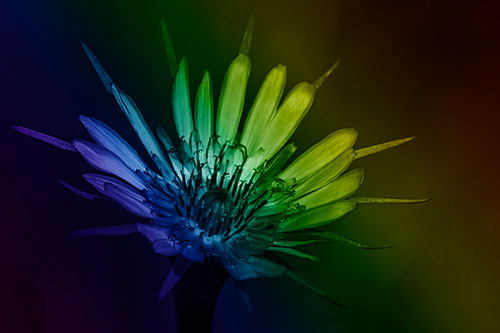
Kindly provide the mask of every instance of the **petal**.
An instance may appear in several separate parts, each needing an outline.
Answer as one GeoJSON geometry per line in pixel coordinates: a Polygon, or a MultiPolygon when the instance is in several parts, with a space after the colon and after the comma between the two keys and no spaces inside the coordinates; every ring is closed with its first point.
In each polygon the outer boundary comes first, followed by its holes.
{"type": "Polygon", "coordinates": [[[108,91],[113,94],[122,111],[124,112],[139,138],[142,142],[148,152],[158,166],[163,171],[166,178],[171,180],[171,170],[167,164],[160,148],[144,119],[133,100],[119,89],[112,81],[95,56],[82,41],[82,45],[97,73],[108,91]]]}
{"type": "Polygon", "coordinates": [[[167,172],[171,170],[167,164],[163,154],[154,136],[135,103],[129,96],[124,93],[113,84],[111,89],[114,96],[123,112],[124,112],[139,138],[142,142],[148,153],[162,171],[167,172]]]}
{"type": "Polygon", "coordinates": [[[264,132],[265,128],[274,114],[282,96],[286,81],[286,66],[279,64],[268,73],[261,86],[247,117],[242,136],[241,142],[247,149],[249,155],[252,155],[258,147],[256,145],[259,141],[260,135],[264,132]]]}
{"type": "Polygon", "coordinates": [[[151,243],[162,240],[168,240],[169,238],[168,239],[169,234],[165,228],[158,227],[151,225],[141,223],[137,223],[137,231],[147,238],[151,243]]]}
{"type": "Polygon", "coordinates": [[[163,284],[159,293],[159,299],[163,299],[170,291],[180,279],[185,272],[190,268],[193,262],[188,260],[182,256],[180,254],[176,259],[174,264],[163,284]]]}
{"type": "Polygon", "coordinates": [[[113,82],[100,63],[93,53],[90,50],[82,41],[80,41],[82,46],[98,75],[104,85],[108,91],[108,92],[112,93],[111,88],[113,84],[113,82]]]}
{"type": "Polygon", "coordinates": [[[299,197],[320,188],[334,180],[344,172],[351,164],[355,157],[355,153],[352,148],[339,155],[335,160],[316,172],[304,181],[294,188],[295,192],[295,197],[299,197]]]}
{"type": "Polygon", "coordinates": [[[101,193],[106,195],[105,191],[104,186],[105,183],[110,183],[119,182],[118,180],[112,177],[104,175],[98,174],[91,173],[87,174],[83,174],[83,178],[101,193]]]}
{"type": "Polygon", "coordinates": [[[205,71],[202,81],[200,85],[196,96],[195,115],[195,126],[199,134],[199,136],[203,144],[205,151],[208,147],[209,140],[213,133],[214,112],[213,107],[213,93],[211,80],[209,72],[205,71]]]}
{"type": "Polygon", "coordinates": [[[13,129],[23,134],[52,145],[61,149],[75,152],[77,151],[72,144],[62,140],[43,133],[19,126],[12,126],[13,129]]]}
{"type": "Polygon", "coordinates": [[[139,192],[130,186],[114,178],[108,176],[97,174],[84,174],[83,176],[85,180],[95,187],[101,193],[109,197],[134,214],[143,217],[152,218],[151,208],[143,203],[145,200],[139,192]]]}
{"type": "Polygon", "coordinates": [[[301,82],[295,86],[287,96],[266,128],[263,134],[259,133],[254,133],[254,135],[262,135],[256,147],[262,147],[265,151],[265,159],[270,159],[286,142],[292,135],[312,105],[315,94],[315,88],[313,84],[306,82],[301,82]]]}
{"type": "Polygon", "coordinates": [[[146,170],[147,166],[137,153],[123,138],[107,125],[100,121],[94,118],[82,115],[81,114],[80,120],[96,143],[97,143],[115,154],[132,170],[146,170]]]}
{"type": "Polygon", "coordinates": [[[81,140],[74,140],[73,144],[75,147],[90,165],[99,170],[108,173],[116,175],[129,183],[139,189],[144,189],[145,187],[140,177],[124,164],[120,158],[108,150],[96,144],[81,140]]]}
{"type": "Polygon", "coordinates": [[[281,231],[293,231],[319,227],[330,223],[340,218],[356,208],[356,203],[349,201],[342,201],[330,204],[311,209],[307,209],[303,212],[282,223],[278,226],[281,231]]]}
{"type": "Polygon", "coordinates": [[[153,243],[153,249],[155,253],[160,254],[166,256],[171,256],[179,254],[179,250],[175,243],[171,240],[159,240],[154,242],[153,243]]]}
{"type": "Polygon", "coordinates": [[[357,139],[358,133],[355,128],[339,129],[332,133],[315,145],[310,148],[296,159],[279,177],[283,179],[294,178],[299,182],[306,179],[317,172],[336,159],[341,154],[352,147],[357,139]]]}
{"type": "Polygon", "coordinates": [[[151,211],[151,208],[144,204],[144,199],[136,190],[129,186],[125,184],[115,183],[116,184],[109,183],[105,183],[104,187],[106,194],[117,202],[123,207],[130,212],[138,216],[146,218],[153,218],[154,216],[151,211]]]}
{"type": "Polygon", "coordinates": [[[231,63],[225,75],[219,100],[217,113],[216,128],[217,135],[221,137],[221,142],[232,141],[236,135],[244,104],[246,88],[251,68],[250,58],[244,54],[239,54],[231,63]]]}
{"type": "Polygon", "coordinates": [[[303,205],[308,209],[316,207],[349,197],[357,191],[363,181],[365,173],[363,169],[355,169],[336,180],[315,191],[304,196],[294,201],[296,203],[303,205]]]}
{"type": "Polygon", "coordinates": [[[182,57],[173,85],[172,92],[172,102],[174,121],[180,139],[184,138],[188,141],[193,131],[193,124],[189,88],[189,77],[187,59],[182,57]]]}

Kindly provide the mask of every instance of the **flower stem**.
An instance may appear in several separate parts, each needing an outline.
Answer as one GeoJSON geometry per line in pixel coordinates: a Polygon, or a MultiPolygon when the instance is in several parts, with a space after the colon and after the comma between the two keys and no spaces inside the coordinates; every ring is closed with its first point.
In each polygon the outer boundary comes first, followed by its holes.
{"type": "Polygon", "coordinates": [[[208,263],[193,265],[180,281],[175,288],[176,316],[178,333],[197,332],[212,332],[212,322],[215,308],[219,294],[227,277],[227,273],[218,263],[208,263]]]}

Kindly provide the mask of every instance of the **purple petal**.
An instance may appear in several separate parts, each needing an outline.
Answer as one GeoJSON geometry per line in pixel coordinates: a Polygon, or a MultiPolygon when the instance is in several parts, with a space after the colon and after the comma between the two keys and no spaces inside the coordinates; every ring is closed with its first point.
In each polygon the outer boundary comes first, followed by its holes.
{"type": "Polygon", "coordinates": [[[99,196],[92,194],[91,194],[84,191],[80,190],[65,182],[61,180],[58,180],[61,185],[65,187],[65,188],[82,197],[88,200],[93,200],[99,196]]]}
{"type": "Polygon", "coordinates": [[[155,241],[162,240],[167,240],[169,235],[169,234],[165,228],[157,227],[152,225],[142,224],[137,224],[137,228],[138,232],[145,236],[150,242],[154,243],[155,241]]]}
{"type": "Polygon", "coordinates": [[[107,125],[100,121],[91,117],[81,115],[80,120],[87,130],[92,138],[100,145],[114,153],[132,170],[146,170],[147,166],[137,153],[123,138],[107,125]]]}
{"type": "Polygon", "coordinates": [[[127,224],[125,225],[113,226],[93,228],[75,231],[70,234],[73,236],[84,236],[82,237],[91,236],[123,236],[131,234],[137,232],[137,228],[136,224],[127,224]]]}
{"type": "Polygon", "coordinates": [[[123,207],[130,212],[136,215],[146,218],[153,218],[154,216],[151,211],[151,208],[144,204],[144,198],[134,189],[128,185],[117,182],[115,183],[104,183],[104,190],[107,196],[108,196],[117,202],[123,207]]]}
{"type": "Polygon", "coordinates": [[[74,140],[73,144],[75,147],[90,165],[99,170],[108,173],[116,175],[129,183],[139,189],[144,189],[145,187],[139,176],[126,166],[122,160],[115,154],[105,148],[93,143],[81,140],[74,140]]]}
{"type": "Polygon", "coordinates": [[[176,259],[173,267],[170,271],[161,288],[159,295],[160,300],[164,298],[170,291],[180,279],[185,272],[189,269],[193,262],[185,258],[180,254],[176,259]]]}
{"type": "Polygon", "coordinates": [[[153,242],[153,249],[155,253],[167,256],[171,256],[176,255],[179,253],[178,248],[175,243],[171,240],[156,240],[158,241],[153,242]]]}
{"type": "Polygon", "coordinates": [[[104,188],[104,184],[109,183],[111,183],[120,182],[120,181],[112,177],[104,175],[90,173],[92,174],[83,174],[83,178],[92,185],[101,193],[105,195],[106,195],[105,189],[104,188]]]}
{"type": "Polygon", "coordinates": [[[19,126],[12,126],[12,128],[21,133],[39,140],[57,147],[61,149],[75,152],[77,151],[72,144],[62,140],[43,133],[19,126]]]}

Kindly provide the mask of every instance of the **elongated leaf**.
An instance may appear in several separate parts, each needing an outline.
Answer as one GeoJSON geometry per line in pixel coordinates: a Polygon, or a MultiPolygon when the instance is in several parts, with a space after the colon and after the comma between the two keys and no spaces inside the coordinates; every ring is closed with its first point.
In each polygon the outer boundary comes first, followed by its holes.
{"type": "Polygon", "coordinates": [[[376,145],[356,150],[356,159],[360,158],[386,150],[400,145],[410,141],[414,139],[416,137],[409,137],[407,138],[399,139],[376,145]]]}
{"type": "Polygon", "coordinates": [[[23,134],[34,138],[41,141],[52,145],[61,149],[70,151],[77,152],[74,146],[70,143],[62,140],[40,132],[23,127],[19,126],[12,126],[13,129],[23,134]]]}

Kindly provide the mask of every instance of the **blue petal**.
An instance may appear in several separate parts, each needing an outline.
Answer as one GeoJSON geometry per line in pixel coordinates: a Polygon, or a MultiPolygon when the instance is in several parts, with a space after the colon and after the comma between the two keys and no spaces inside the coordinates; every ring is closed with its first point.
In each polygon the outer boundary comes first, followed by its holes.
{"type": "Polygon", "coordinates": [[[74,140],[73,145],[87,161],[90,165],[99,170],[108,173],[116,175],[129,183],[139,189],[144,189],[145,187],[140,178],[131,169],[126,166],[120,158],[110,151],[96,144],[81,140],[74,140]]]}
{"type": "Polygon", "coordinates": [[[104,69],[103,68],[95,56],[82,41],[80,41],[83,48],[96,71],[101,80],[108,91],[109,92],[111,93],[111,86],[113,83],[111,79],[104,69]]]}
{"type": "Polygon", "coordinates": [[[181,255],[179,255],[176,259],[173,267],[169,273],[163,284],[159,293],[159,299],[163,299],[170,291],[180,279],[185,272],[189,269],[193,262],[188,260],[181,255]]]}
{"type": "Polygon", "coordinates": [[[164,173],[165,178],[172,180],[172,170],[168,165],[157,142],[136,105],[131,98],[124,93],[117,87],[103,68],[95,56],[86,46],[82,41],[82,45],[97,73],[108,91],[113,94],[120,107],[127,117],[132,126],[148,152],[158,166],[164,173]]]}
{"type": "Polygon", "coordinates": [[[113,84],[112,87],[112,92],[120,107],[129,120],[137,135],[152,158],[160,169],[165,173],[165,177],[172,180],[172,171],[165,158],[162,151],[145,120],[132,99],[113,84]]]}
{"type": "Polygon", "coordinates": [[[100,121],[91,117],[81,115],[80,120],[87,130],[92,138],[100,145],[117,155],[128,167],[134,171],[137,170],[146,170],[147,166],[137,153],[123,138],[107,125],[100,121]]]}

